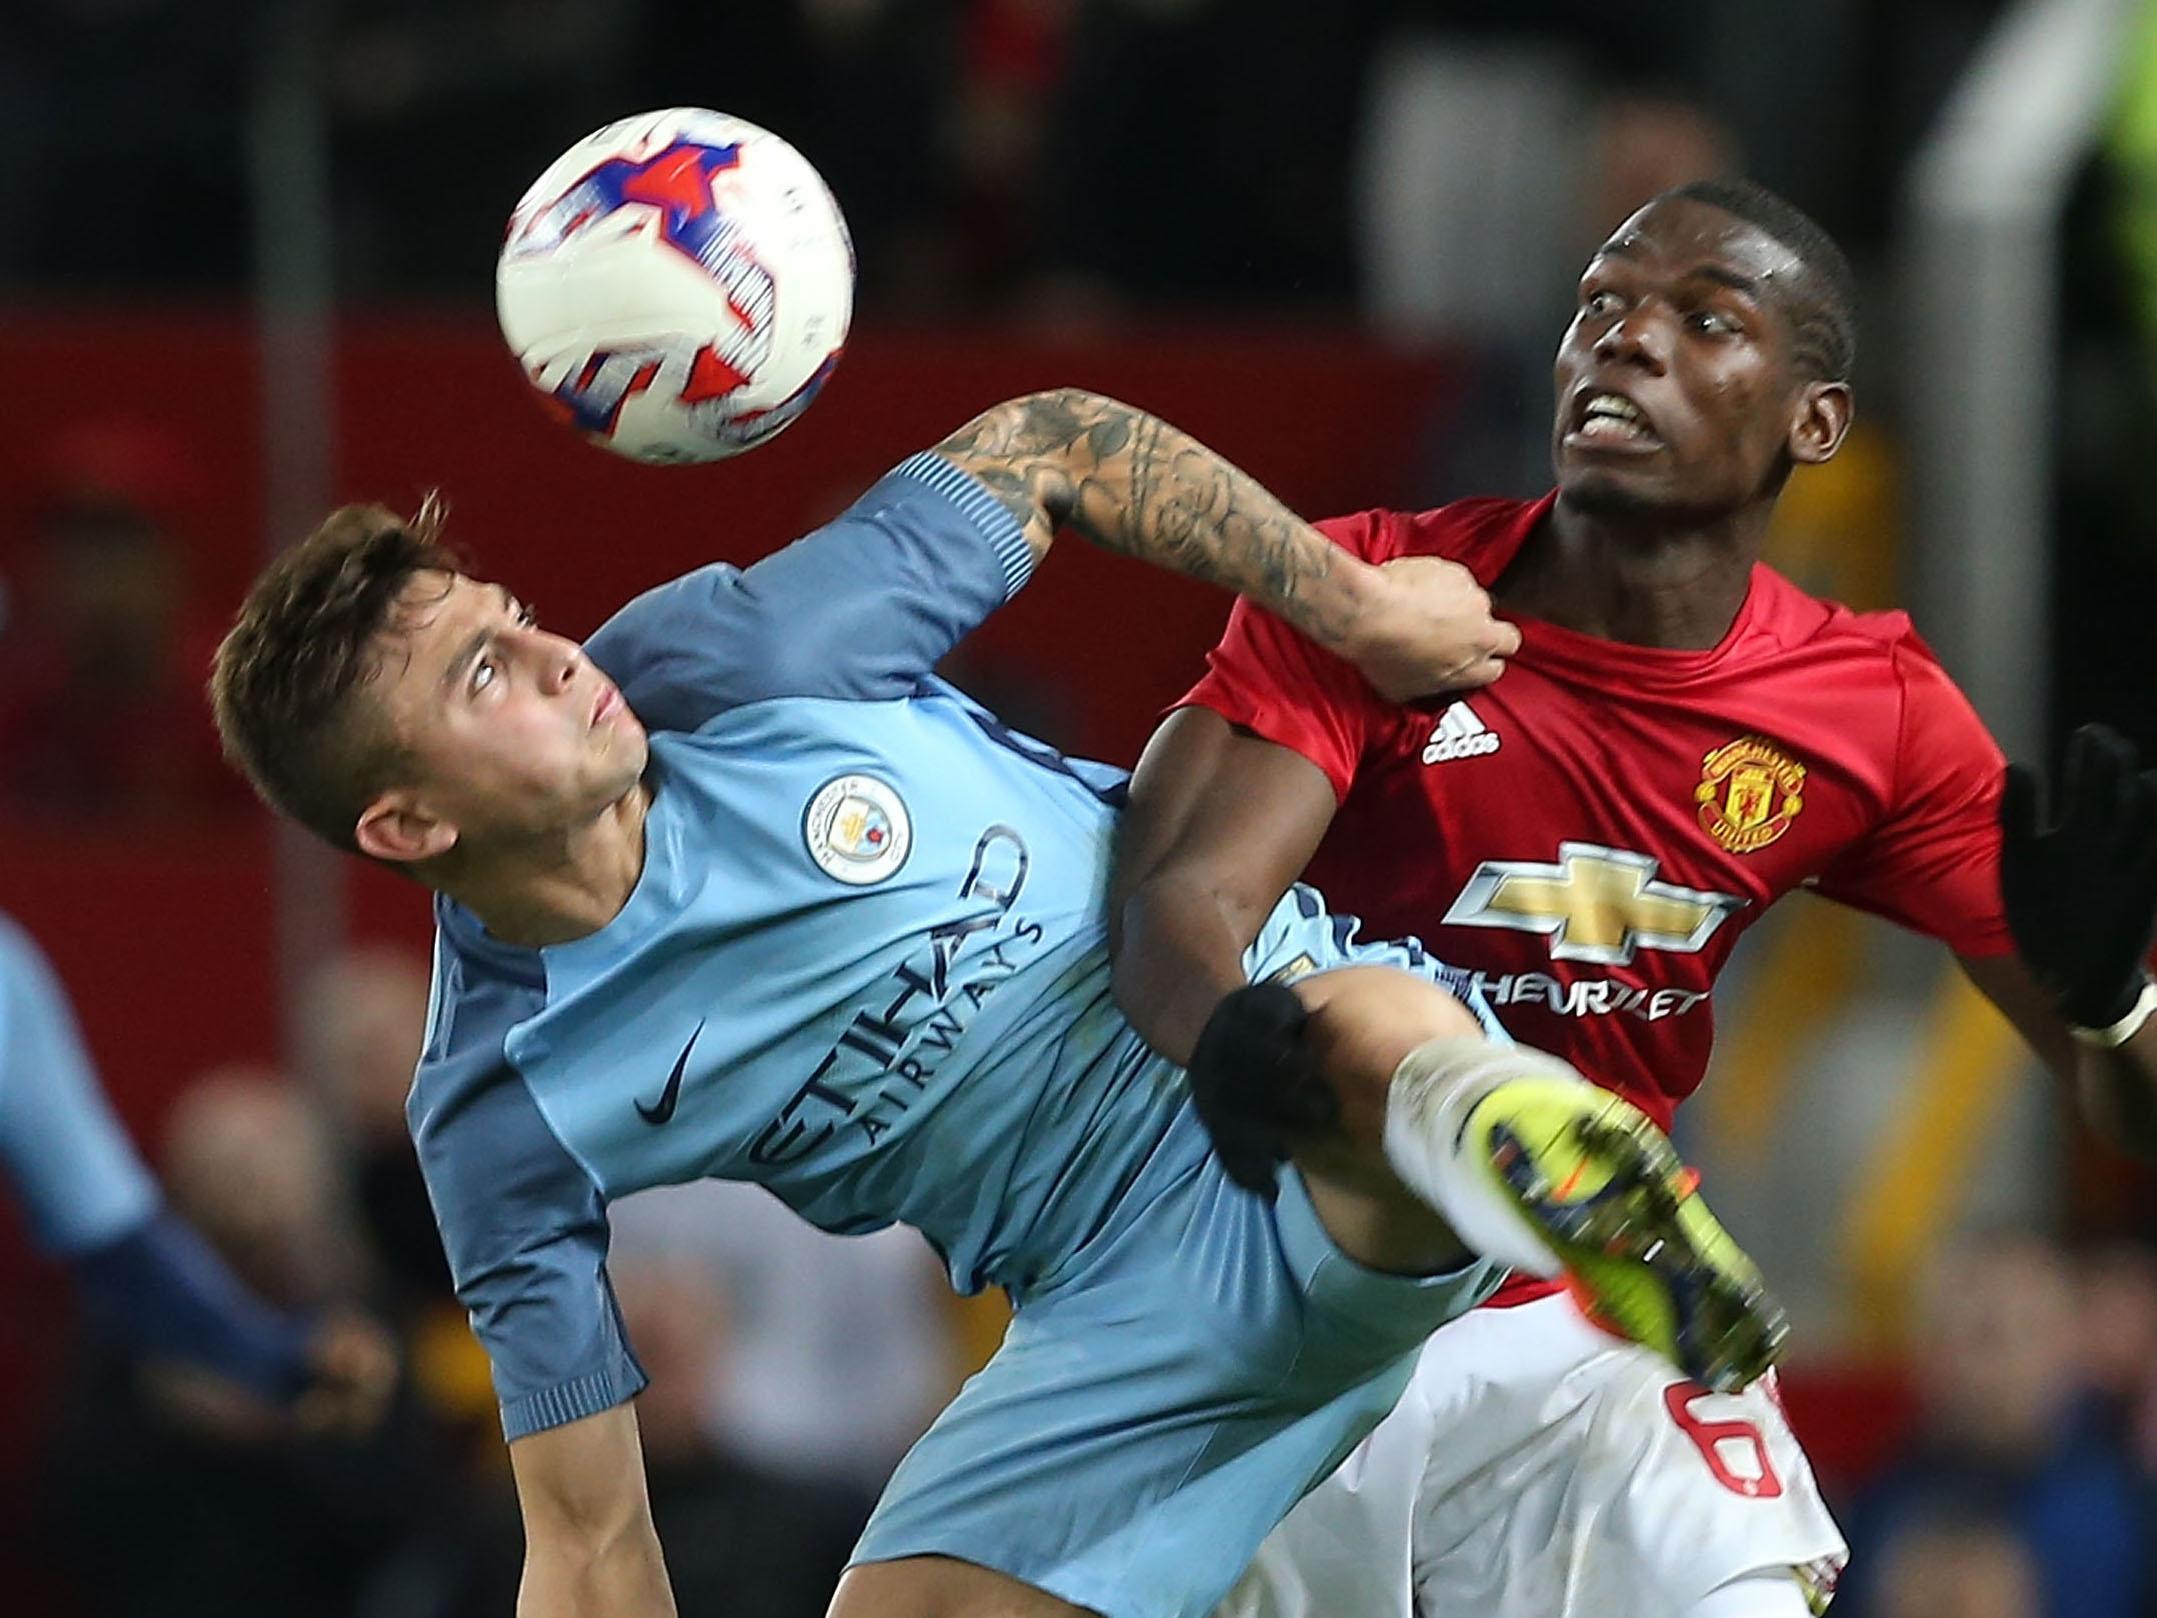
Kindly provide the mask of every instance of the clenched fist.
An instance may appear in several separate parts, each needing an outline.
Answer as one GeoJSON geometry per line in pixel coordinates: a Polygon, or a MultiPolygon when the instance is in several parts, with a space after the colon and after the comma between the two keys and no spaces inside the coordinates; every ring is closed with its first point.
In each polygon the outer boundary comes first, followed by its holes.
{"type": "Polygon", "coordinates": [[[1520,648],[1520,630],[1493,617],[1491,598],[1462,564],[1434,557],[1406,557],[1377,566],[1368,599],[1356,615],[1340,649],[1380,694],[1395,702],[1488,685],[1504,671],[1504,660],[1520,648]]]}

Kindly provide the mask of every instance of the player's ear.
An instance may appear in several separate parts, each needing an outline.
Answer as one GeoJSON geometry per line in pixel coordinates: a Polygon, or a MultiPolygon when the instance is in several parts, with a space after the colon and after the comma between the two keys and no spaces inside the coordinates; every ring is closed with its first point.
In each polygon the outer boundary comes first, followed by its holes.
{"type": "Polygon", "coordinates": [[[399,864],[410,864],[438,857],[456,845],[459,833],[455,825],[423,808],[410,793],[400,790],[383,793],[362,811],[354,827],[354,839],[360,851],[376,859],[399,864]]]}
{"type": "Polygon", "coordinates": [[[1799,464],[1817,464],[1829,460],[1836,453],[1854,417],[1854,397],[1847,382],[1814,381],[1804,387],[1790,428],[1789,443],[1790,459],[1799,464]]]}

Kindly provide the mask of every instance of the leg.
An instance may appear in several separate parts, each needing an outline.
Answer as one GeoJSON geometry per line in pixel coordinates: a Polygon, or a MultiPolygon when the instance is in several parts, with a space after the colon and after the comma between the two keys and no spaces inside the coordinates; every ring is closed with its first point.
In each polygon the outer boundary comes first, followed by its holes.
{"type": "Polygon", "coordinates": [[[1545,1054],[1490,1041],[1461,1002],[1425,978],[1386,966],[1356,965],[1304,977],[1291,986],[1311,1014],[1297,1042],[1309,1083],[1324,1084],[1336,1103],[1331,1125],[1284,1135],[1329,1234],[1350,1256],[1375,1268],[1430,1272],[1459,1265],[1470,1251],[1537,1275],[1570,1275],[1615,1330],[1658,1351],[1710,1387],[1741,1388],[1772,1364],[1786,1330],[1781,1311],[1766,1294],[1757,1270],[1709,1213],[1665,1136],[1637,1110],[1545,1054]]]}
{"type": "Polygon", "coordinates": [[[1328,1229],[1345,1253],[1374,1268],[1417,1274],[1455,1267],[1477,1253],[1544,1276],[1560,1274],[1560,1259],[1522,1230],[1512,1209],[1464,1197],[1452,1147],[1461,1119],[1410,1103],[1418,1091],[1453,1080],[1474,1081],[1485,1068],[1492,1080],[1543,1072],[1564,1082],[1578,1077],[1540,1052],[1494,1043],[1466,1005],[1434,982],[1389,966],[1348,966],[1298,980],[1292,989],[1312,1015],[1302,1040],[1310,1081],[1324,1084],[1338,1105],[1335,1127],[1297,1141],[1291,1154],[1328,1229]],[[1404,1082],[1412,1058],[1419,1075],[1416,1087],[1404,1082]]]}
{"type": "Polygon", "coordinates": [[[1082,1611],[1198,1618],[1214,1609],[1274,1523],[1394,1405],[1407,1381],[1417,1344],[1488,1291],[1489,1267],[1424,1279],[1381,1275],[1342,1258],[1297,1180],[1269,1204],[1229,1182],[1181,1091],[1178,1070],[1156,1059],[1132,1068],[1119,1045],[1109,1077],[1150,1126],[1115,1172],[1119,1188],[1070,1262],[1025,1287],[1003,1344],[901,1462],[862,1537],[833,1618],[1070,1618],[1082,1611]]]}
{"type": "Polygon", "coordinates": [[[941,1556],[920,1556],[854,1565],[843,1574],[826,1618],[1098,1618],[1091,1610],[1071,1605],[1016,1579],[969,1562],[941,1556]]]}
{"type": "Polygon", "coordinates": [[[1292,1156],[1326,1231],[1346,1254],[1373,1268],[1400,1273],[1432,1273],[1461,1266],[1473,1256],[1432,1203],[1409,1188],[1387,1160],[1383,1142],[1392,1077],[1411,1052],[1435,1038],[1481,1038],[1481,1026],[1466,1006],[1435,983],[1386,966],[1339,968],[1297,981],[1293,989],[1312,1014],[1306,1041],[1315,1069],[1339,1102],[1339,1125],[1324,1135],[1298,1144],[1292,1156]]]}
{"type": "Polygon", "coordinates": [[[1411,1388],[1346,1465],[1302,1501],[1265,1544],[1221,1618],[1765,1618],[1803,1618],[1809,1599],[1831,1587],[1845,1547],[1771,1387],[1717,1395],[1678,1381],[1658,1356],[1592,1326],[1567,1296],[1472,1312],[1438,1329],[1424,1344],[1411,1388]]]}

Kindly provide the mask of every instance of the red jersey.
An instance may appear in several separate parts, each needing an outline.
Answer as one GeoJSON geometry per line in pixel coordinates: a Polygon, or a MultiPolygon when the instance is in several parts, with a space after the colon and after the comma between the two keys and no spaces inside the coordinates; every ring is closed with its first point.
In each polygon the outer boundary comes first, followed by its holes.
{"type": "MultiPolygon", "coordinates": [[[[1328,774],[1341,806],[1308,874],[1334,908],[1363,917],[1367,936],[1419,936],[1437,957],[1469,969],[1507,1029],[1632,1100],[1664,1127],[1704,1074],[1712,1044],[1711,987],[1741,933],[1773,902],[1801,884],[1939,939],[1962,956],[1998,955],[2011,947],[1999,894],[1996,808],[2004,759],[1988,732],[1901,612],[1860,614],[1810,596],[1765,565],[1756,565],[1736,622],[1712,650],[1678,651],[1624,645],[1527,619],[1519,652],[1499,682],[1453,701],[1389,704],[1355,670],[1264,612],[1239,601],[1207,674],[1186,698],[1305,756],[1328,774]]],[[[1555,497],[1533,502],[1473,499],[1424,513],[1369,512],[1319,525],[1339,544],[1371,562],[1430,554],[1462,562],[1486,588],[1503,572],[1555,497]]]]}

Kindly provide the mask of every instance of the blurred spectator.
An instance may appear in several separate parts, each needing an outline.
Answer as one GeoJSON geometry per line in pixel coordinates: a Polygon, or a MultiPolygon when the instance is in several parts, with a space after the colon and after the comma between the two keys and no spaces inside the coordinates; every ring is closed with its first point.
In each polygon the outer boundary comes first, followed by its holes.
{"type": "Polygon", "coordinates": [[[2142,1618],[2148,1588],[2149,1513],[2143,1485],[2094,1427],[2083,1401],[2075,1287],[2066,1261],[2050,1243],[2029,1234],[1968,1243],[1942,1258],[1927,1279],[1921,1300],[1919,1426],[1909,1452],[1861,1495],[1846,1520],[1852,1563],[1836,1605],[1841,1618],[1886,1618],[1884,1575],[1895,1566],[1903,1540],[1943,1518],[1994,1518],[2026,1546],[2038,1601],[2032,1618],[2142,1618]]]}
{"type": "Polygon", "coordinates": [[[133,494],[94,482],[60,488],[41,508],[23,559],[23,579],[0,628],[0,803],[16,810],[89,820],[186,818],[243,801],[221,759],[200,691],[208,651],[191,646],[181,547],[133,494]]]}
{"type": "Polygon", "coordinates": [[[1592,250],[1616,225],[1652,196],[1693,181],[1732,175],[1742,166],[1734,132],[1703,105],[1678,94],[1623,90],[1606,96],[1593,115],[1582,194],[1576,207],[1573,248],[1578,256],[1592,250]]]}
{"type": "Polygon", "coordinates": [[[2119,1243],[2097,1249],[2083,1257],[2078,1269],[2076,1315],[2083,1370],[2099,1429],[2112,1436],[2135,1469],[2146,1479],[2157,1479],[2157,1254],[2144,1246],[2119,1243]]]}
{"type": "Polygon", "coordinates": [[[926,1245],[912,1231],[896,1228],[844,1239],[817,1231],[758,1186],[709,1180],[643,1192],[613,1206],[613,1269],[652,1259],[687,1260],[701,1267],[728,1302],[729,1352],[708,1362],[702,1402],[712,1440],[761,1467],[874,1492],[883,1485],[897,1459],[954,1391],[957,1371],[945,1284],[926,1245]]]}
{"type": "Polygon", "coordinates": [[[637,1407],[654,1517],[682,1613],[737,1613],[765,1618],[820,1618],[874,1500],[870,1492],[802,1482],[757,1465],[711,1437],[709,1390],[721,1381],[731,1341],[725,1300],[703,1265],[679,1260],[614,1262],[610,1269],[627,1333],[651,1380],[637,1407]]]}
{"type": "MultiPolygon", "coordinates": [[[[57,1424],[50,1511],[96,1614],[119,1618],[281,1613],[360,1618],[376,1590],[393,1581],[408,1591],[438,1588],[447,1575],[415,1576],[411,1565],[451,1555],[451,1518],[407,1405],[365,1440],[307,1438],[274,1410],[199,1374],[92,1351],[76,1364],[57,1424]]],[[[317,1122],[295,1089],[270,1073],[229,1069],[206,1076],[183,1094],[171,1118],[166,1162],[172,1201],[263,1296],[298,1312],[355,1299],[361,1290],[360,1253],[317,1122]]],[[[401,1609],[416,1618],[438,1609],[419,1600],[401,1609]]]]}
{"type": "Polygon", "coordinates": [[[362,1236],[376,1268],[380,1305],[402,1340],[414,1397],[449,1460],[473,1488],[499,1489],[502,1460],[498,1405],[486,1357],[458,1300],[403,1111],[425,1033],[431,980],[424,957],[394,946],[365,944],[326,960],[305,986],[299,1069],[323,1108],[362,1236]]]}
{"type": "Polygon", "coordinates": [[[322,1101],[344,1157],[363,1230],[403,1310],[419,1310],[453,1298],[450,1274],[403,1112],[425,1032],[431,982],[423,956],[378,944],[346,950],[321,966],[306,986],[300,1028],[299,1070],[322,1101]]]}
{"type": "Polygon", "coordinates": [[[296,1088],[273,1070],[249,1067],[214,1069],[191,1084],[175,1103],[166,1123],[165,1177],[173,1202],[218,1247],[240,1276],[264,1295],[289,1308],[301,1310],[359,1294],[362,1286],[362,1249],[351,1223],[321,1120],[296,1088]]]}
{"type": "Polygon", "coordinates": [[[2026,1547],[2011,1527],[1995,1521],[1972,1519],[1914,1526],[1888,1549],[1877,1577],[1879,1618],[2046,1618],[2035,1569],[2026,1547]]]}
{"type": "Polygon", "coordinates": [[[1696,0],[1648,0],[1615,14],[1606,7],[1531,0],[1525,4],[1430,4],[1406,7],[1373,56],[1358,158],[1358,236],[1366,304],[1389,330],[1531,342],[1547,357],[1557,338],[1551,316],[1568,310],[1581,260],[1630,212],[1663,189],[1736,171],[1737,143],[1729,128],[1690,87],[1703,83],[1710,15],[1696,0]]]}
{"type": "MultiPolygon", "coordinates": [[[[1556,41],[1532,38],[1483,39],[1421,32],[1391,38],[1376,58],[1357,166],[1357,232],[1366,307],[1385,330],[1409,335],[1466,337],[1553,350],[1583,245],[1578,225],[1588,125],[1581,113],[1593,85],[1571,51],[1556,41]]],[[[1603,218],[1606,232],[1625,214],[1603,218]]]]}
{"type": "MultiPolygon", "coordinates": [[[[1662,190],[1737,170],[1736,138],[1704,105],[1666,86],[1686,66],[1684,33],[1626,32],[1623,51],[1594,48],[1609,21],[1576,14],[1582,7],[1530,7],[1424,6],[1421,25],[1391,34],[1374,57],[1356,169],[1356,230],[1365,308],[1382,329],[1405,337],[1448,340],[1472,369],[1476,408],[1465,412],[1443,449],[1437,494],[1539,493],[1549,485],[1550,361],[1572,310],[1578,273],[1597,245],[1636,208],[1662,190]]],[[[1668,20],[1690,9],[1681,0],[1646,8],[1668,20]]]]}

